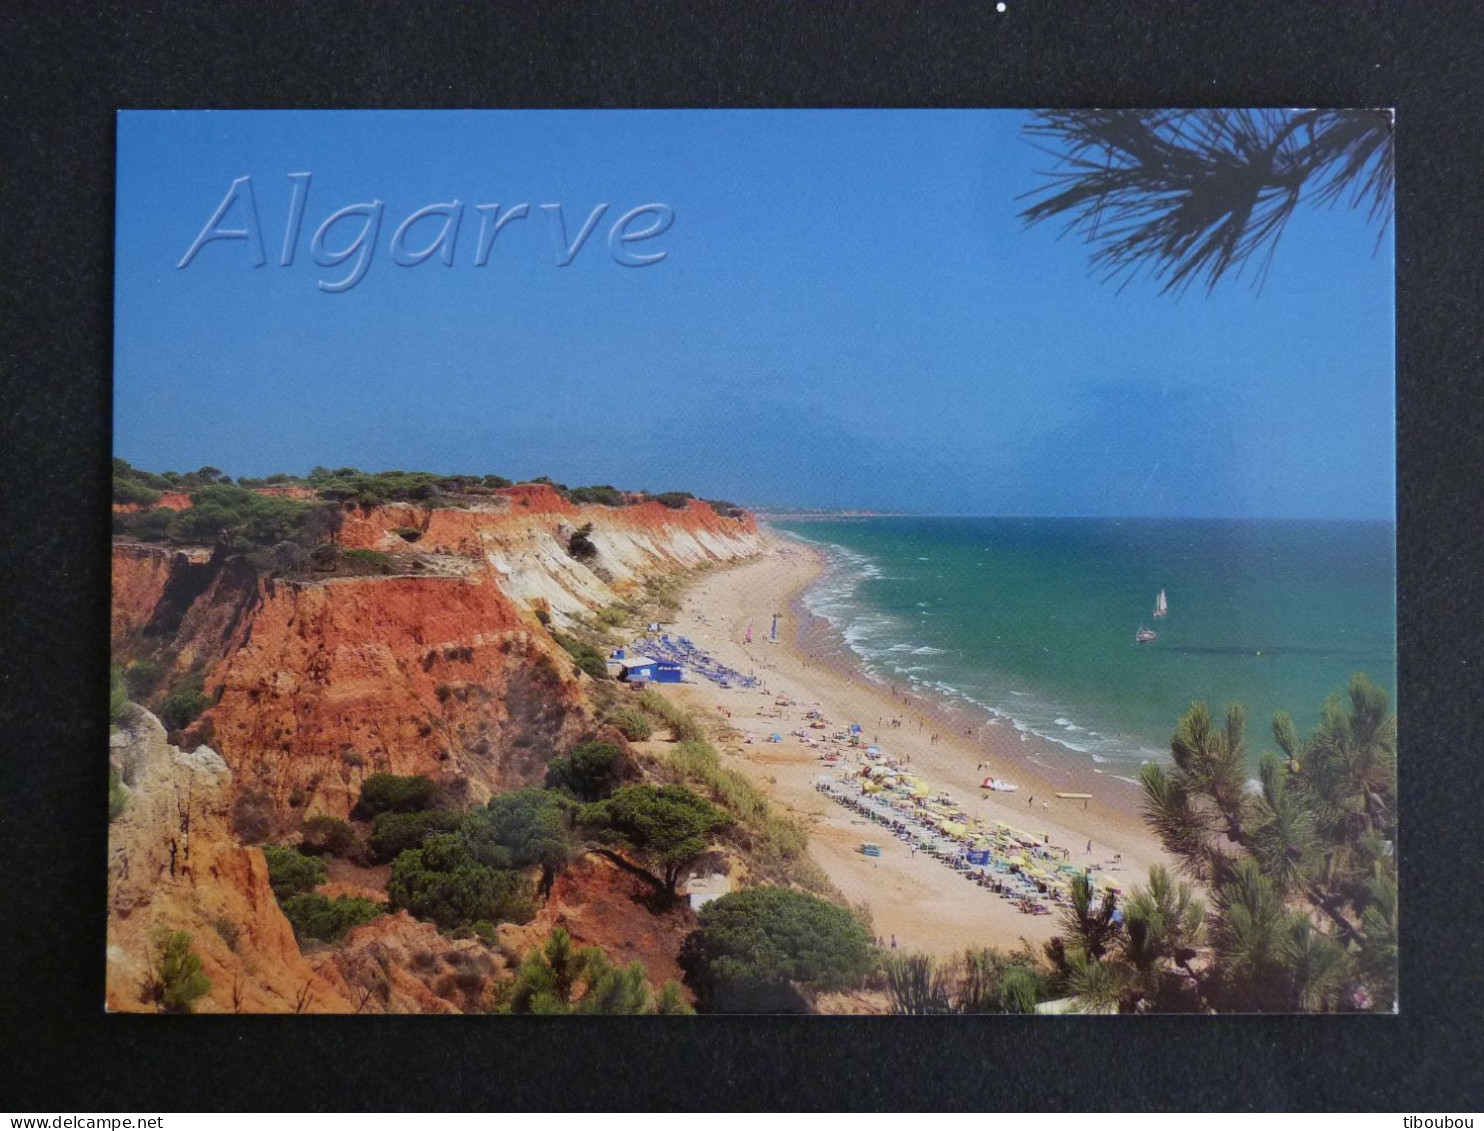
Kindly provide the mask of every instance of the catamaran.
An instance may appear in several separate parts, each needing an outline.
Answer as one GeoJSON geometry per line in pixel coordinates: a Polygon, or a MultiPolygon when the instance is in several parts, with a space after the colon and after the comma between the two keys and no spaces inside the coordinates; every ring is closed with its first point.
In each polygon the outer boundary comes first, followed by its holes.
{"type": "Polygon", "coordinates": [[[1165,590],[1161,589],[1157,596],[1153,616],[1157,618],[1162,618],[1168,615],[1168,610],[1165,590]]]}

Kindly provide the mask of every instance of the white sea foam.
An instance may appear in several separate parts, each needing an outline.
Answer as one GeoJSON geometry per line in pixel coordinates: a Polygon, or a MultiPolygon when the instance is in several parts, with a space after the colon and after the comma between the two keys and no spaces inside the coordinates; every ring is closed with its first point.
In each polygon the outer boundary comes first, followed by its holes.
{"type": "Polygon", "coordinates": [[[829,571],[804,594],[802,603],[811,612],[829,621],[875,683],[887,683],[905,678],[916,694],[926,692],[944,701],[946,709],[960,713],[968,705],[991,726],[1007,721],[1027,744],[1032,736],[1088,758],[1094,766],[1125,763],[1139,754],[1158,760],[1164,758],[1163,751],[1131,747],[1126,739],[1113,738],[1074,722],[1063,704],[1041,699],[1038,693],[1011,687],[994,688],[990,672],[964,672],[954,658],[936,665],[904,662],[906,658],[953,656],[955,650],[903,640],[903,635],[925,633],[932,629],[920,619],[929,616],[930,601],[919,600],[895,613],[886,613],[861,601],[861,588],[867,581],[884,578],[883,567],[861,552],[824,543],[829,571]],[[953,680],[926,678],[936,669],[953,680]]]}

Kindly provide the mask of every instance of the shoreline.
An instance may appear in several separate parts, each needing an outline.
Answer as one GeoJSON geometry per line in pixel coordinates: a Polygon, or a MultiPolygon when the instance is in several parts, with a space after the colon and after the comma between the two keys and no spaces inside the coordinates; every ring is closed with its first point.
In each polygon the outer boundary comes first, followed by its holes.
{"type": "Polygon", "coordinates": [[[982,751],[987,773],[992,762],[995,777],[1004,777],[1018,784],[1030,779],[1048,799],[1058,791],[1092,793],[1097,801],[1130,816],[1141,817],[1142,788],[1128,780],[1086,764],[1083,756],[1033,732],[1016,730],[993,718],[965,727],[965,712],[955,710],[941,697],[902,686],[872,674],[830,620],[809,610],[804,601],[810,588],[830,567],[822,563],[819,575],[789,598],[790,611],[799,619],[795,646],[814,662],[848,681],[862,680],[889,696],[913,717],[936,725],[933,733],[947,734],[982,751]]]}
{"type": "Polygon", "coordinates": [[[941,704],[873,679],[828,622],[805,609],[802,598],[827,570],[825,551],[763,526],[768,548],[761,556],[698,578],[688,586],[671,632],[687,636],[701,650],[762,681],[765,692],[720,687],[703,679],[664,689],[708,718],[725,717],[729,735],[717,743],[725,758],[809,829],[811,855],[850,902],[868,906],[883,944],[893,937],[906,949],[942,953],[991,944],[1012,949],[1023,941],[1043,941],[1058,932],[1059,915],[1028,916],[924,854],[914,854],[901,842],[887,842],[881,858],[865,858],[857,849],[880,828],[816,791],[818,775],[840,776],[847,766],[822,762],[820,752],[786,733],[803,725],[806,711],[817,708],[837,727],[859,722],[866,738],[937,790],[947,791],[974,817],[1022,827],[1069,851],[1071,862],[1101,866],[1105,876],[1126,887],[1144,882],[1149,865],[1169,862],[1138,812],[1139,789],[1106,775],[1065,765],[1048,743],[1004,725],[977,725],[966,735],[963,715],[941,704]],[[1019,785],[1016,793],[985,792],[979,784],[987,774],[1019,785]],[[765,641],[771,614],[782,614],[778,644],[765,641]],[[1055,797],[1057,791],[1094,794],[1087,802],[1055,797]],[[787,735],[782,743],[767,742],[770,733],[787,735]],[[754,626],[754,643],[745,643],[747,625],[754,626]]]}

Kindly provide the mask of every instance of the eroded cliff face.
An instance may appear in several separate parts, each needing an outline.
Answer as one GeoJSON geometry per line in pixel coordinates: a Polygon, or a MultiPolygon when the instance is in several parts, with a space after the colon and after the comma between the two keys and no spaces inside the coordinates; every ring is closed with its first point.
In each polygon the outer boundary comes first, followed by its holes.
{"type": "Polygon", "coordinates": [[[222,758],[206,745],[187,753],[167,743],[165,730],[154,716],[137,707],[111,739],[110,760],[120,772],[129,795],[122,815],[110,825],[106,996],[110,1011],[155,1011],[148,990],[162,932],[187,931],[212,987],[195,1005],[196,1012],[289,1012],[302,1002],[304,1012],[346,1011],[352,1007],[338,972],[318,973],[305,960],[271,890],[263,852],[237,843],[230,830],[231,774],[222,758]]]}
{"type": "Polygon", "coordinates": [[[271,798],[276,808],[347,817],[366,777],[371,773],[426,774],[443,782],[466,781],[471,804],[542,775],[549,751],[569,745],[588,726],[577,674],[536,623],[522,614],[490,577],[359,578],[319,583],[262,582],[250,615],[244,616],[206,684],[220,698],[201,721],[240,777],[243,790],[271,798]]]}
{"type": "Polygon", "coordinates": [[[522,485],[478,509],[391,507],[347,510],[341,545],[393,553],[394,575],[300,580],[261,578],[241,561],[125,543],[114,545],[114,649],[123,660],[146,655],[204,675],[206,693],[214,702],[190,736],[217,749],[234,776],[239,805],[279,832],[314,812],[346,817],[371,772],[423,773],[466,790],[469,803],[540,778],[551,754],[566,748],[591,726],[581,676],[536,616],[539,608],[559,625],[623,599],[648,579],[676,569],[749,556],[763,547],[752,518],[725,518],[701,502],[678,511],[653,502],[627,507],[573,506],[545,485],[522,485]],[[597,556],[584,564],[567,553],[572,534],[588,525],[597,556]]]}
{"type": "Polygon", "coordinates": [[[409,544],[397,530],[417,530],[416,549],[426,553],[452,556],[496,577],[502,591],[522,606],[542,605],[561,623],[618,600],[649,577],[668,570],[745,557],[761,552],[762,543],[752,516],[728,519],[698,500],[679,510],[651,501],[620,508],[572,505],[547,485],[529,484],[502,490],[498,502],[481,509],[440,509],[429,511],[410,506],[391,506],[347,513],[341,539],[345,546],[386,551],[405,550],[409,544]],[[572,534],[591,523],[588,538],[598,552],[590,564],[579,563],[567,551],[572,534]]]}
{"type": "MultiPolygon", "coordinates": [[[[352,931],[334,947],[316,943],[312,954],[303,953],[271,889],[264,853],[237,841],[230,826],[231,773],[220,756],[204,745],[187,753],[169,744],[163,727],[153,715],[136,707],[110,740],[110,759],[122,776],[128,794],[123,814],[110,825],[106,1003],[113,1012],[153,1012],[158,1008],[149,987],[156,978],[160,938],[169,932],[186,931],[211,986],[193,1005],[194,1012],[412,1013],[477,1011],[486,1008],[506,967],[502,959],[478,942],[443,939],[433,925],[412,919],[404,912],[382,916],[352,931]]],[[[318,889],[333,897],[335,884],[318,889]]]]}

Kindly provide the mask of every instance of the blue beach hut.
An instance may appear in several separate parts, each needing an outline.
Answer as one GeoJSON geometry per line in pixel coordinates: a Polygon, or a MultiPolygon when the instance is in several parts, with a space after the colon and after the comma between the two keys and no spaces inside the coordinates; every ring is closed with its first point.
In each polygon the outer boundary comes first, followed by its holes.
{"type": "Polygon", "coordinates": [[[625,659],[621,663],[618,678],[622,681],[656,681],[657,661],[643,656],[634,656],[625,659]]]}

